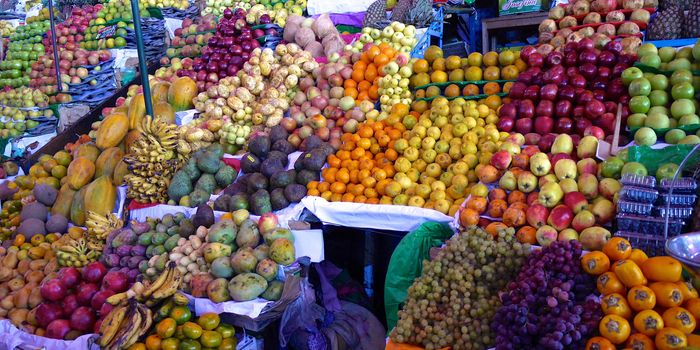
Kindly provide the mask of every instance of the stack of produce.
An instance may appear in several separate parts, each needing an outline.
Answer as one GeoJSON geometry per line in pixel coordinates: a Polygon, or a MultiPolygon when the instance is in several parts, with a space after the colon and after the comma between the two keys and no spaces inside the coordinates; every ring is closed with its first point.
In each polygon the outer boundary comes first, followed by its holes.
{"type": "Polygon", "coordinates": [[[285,208],[291,204],[300,202],[307,193],[307,184],[320,179],[319,174],[326,161],[327,156],[334,152],[334,148],[315,136],[310,136],[298,146],[303,153],[296,159],[293,167],[289,169],[289,155],[298,149],[287,141],[288,134],[280,125],[272,128],[270,134],[259,134],[250,139],[248,148],[250,152],[243,155],[241,162],[241,170],[244,174],[235,184],[225,189],[224,194],[217,199],[214,204],[215,210],[228,212],[240,209],[248,209],[255,215],[260,215],[285,208]]]}
{"type": "Polygon", "coordinates": [[[683,38],[695,38],[700,36],[700,27],[698,20],[700,13],[700,4],[696,1],[683,1],[659,0],[659,13],[650,24],[647,31],[647,40],[669,40],[683,38]]]}
{"type": "Polygon", "coordinates": [[[682,278],[682,265],[676,260],[670,257],[663,256],[648,258],[642,250],[633,248],[629,241],[616,237],[607,242],[602,251],[592,252],[581,257],[581,265],[586,272],[597,277],[597,289],[602,296],[599,305],[605,315],[599,323],[598,336],[588,340],[588,347],[613,349],[625,347],[632,348],[681,349],[694,344],[698,344],[698,336],[692,334],[696,327],[696,319],[700,314],[698,293],[691,283],[682,278]]]}
{"type": "Polygon", "coordinates": [[[278,228],[277,217],[270,214],[262,216],[257,224],[250,219],[247,210],[239,210],[215,223],[213,211],[206,205],[201,204],[191,222],[198,228],[195,234],[191,235],[185,240],[179,240],[177,245],[173,250],[151,258],[148,263],[150,268],[158,268],[159,261],[170,261],[183,276],[179,288],[197,297],[205,297],[217,303],[230,300],[239,301],[251,300],[261,297],[270,300],[278,300],[281,295],[283,284],[278,278],[279,265],[290,265],[295,261],[294,238],[290,230],[278,228]]]}
{"type": "Polygon", "coordinates": [[[485,349],[497,344],[498,339],[495,335],[502,329],[500,325],[491,325],[494,316],[498,317],[497,311],[501,304],[499,293],[529,259],[530,247],[519,243],[515,240],[512,229],[490,234],[479,228],[471,227],[454,236],[443,246],[432,261],[424,263],[422,275],[416,279],[410,288],[403,309],[398,313],[399,318],[396,327],[389,335],[394,342],[420,345],[428,349],[438,349],[450,346],[456,349],[485,349]]]}
{"type": "MultiPolygon", "coordinates": [[[[101,3],[94,6],[90,5],[82,7],[74,7],[71,11],[69,16],[62,22],[55,25],[57,37],[56,42],[59,48],[66,48],[74,52],[77,47],[83,48],[83,39],[90,22],[95,19],[102,8],[101,3]]],[[[51,47],[52,43],[51,36],[51,30],[46,30],[46,38],[43,39],[43,43],[46,48],[46,53],[52,58],[53,51],[51,47]]]]}
{"type": "Polygon", "coordinates": [[[417,43],[416,32],[416,28],[412,25],[407,25],[401,22],[394,21],[382,30],[368,27],[363,28],[359,40],[355,41],[352,46],[352,51],[358,53],[364,51],[367,44],[371,44],[378,45],[383,42],[389,43],[393,49],[399,52],[410,54],[417,43]]]}
{"type": "Polygon", "coordinates": [[[410,103],[411,94],[408,88],[409,79],[402,77],[407,75],[411,68],[408,64],[408,56],[393,49],[386,43],[382,43],[377,46],[370,44],[367,50],[361,54],[354,54],[352,58],[353,67],[351,75],[343,83],[345,90],[344,95],[353,97],[358,105],[365,100],[373,102],[381,101],[383,105],[387,106],[391,100],[396,100],[410,103]],[[380,81],[382,90],[387,95],[380,100],[380,81]],[[399,72],[403,67],[403,76],[399,72]],[[391,79],[390,81],[386,81],[382,78],[391,79]]]}
{"type": "Polygon", "coordinates": [[[219,144],[213,144],[205,149],[201,149],[193,154],[191,158],[185,163],[181,169],[174,173],[167,190],[170,203],[188,207],[196,207],[207,202],[212,194],[218,193],[222,189],[232,184],[238,175],[237,171],[232,167],[223,162],[223,147],[219,144]]]}
{"type": "MultiPolygon", "coordinates": [[[[194,20],[187,18],[182,21],[181,28],[176,29],[169,48],[166,51],[167,58],[170,59],[177,57],[186,57],[195,58],[201,56],[201,49],[206,46],[212,36],[214,36],[213,32],[216,28],[217,20],[212,14],[207,16],[199,17],[194,20]]],[[[160,61],[166,64],[170,62],[168,62],[160,61]]]]}
{"type": "Polygon", "coordinates": [[[507,291],[501,296],[503,305],[497,310],[491,324],[495,332],[495,350],[544,348],[549,349],[571,349],[582,348],[589,336],[593,335],[601,315],[598,303],[591,297],[595,290],[595,281],[586,273],[579,260],[582,254],[581,244],[576,241],[556,242],[531,254],[521,268],[516,278],[508,283],[507,291]]]}
{"type": "Polygon", "coordinates": [[[37,16],[28,17],[25,25],[19,26],[10,39],[5,59],[0,64],[0,87],[5,87],[9,86],[14,87],[27,86],[29,82],[28,69],[44,52],[45,48],[42,42],[42,38],[49,27],[49,14],[48,9],[42,9],[37,16]]]}
{"type": "Polygon", "coordinates": [[[22,235],[17,235],[8,248],[0,248],[0,257],[2,265],[0,269],[0,319],[8,319],[17,327],[28,333],[32,334],[36,332],[35,325],[25,322],[32,319],[36,313],[35,308],[43,301],[39,286],[54,277],[58,267],[53,253],[50,244],[58,238],[58,234],[36,235],[28,240],[22,235]]]}
{"type": "Polygon", "coordinates": [[[328,14],[323,14],[316,19],[306,18],[295,15],[290,16],[284,29],[284,33],[283,38],[288,42],[297,44],[307,51],[311,52],[314,57],[330,57],[334,55],[339,55],[343,50],[345,46],[345,42],[340,36],[339,32],[335,27],[328,14]]]}
{"type": "Polygon", "coordinates": [[[467,201],[466,206],[460,213],[460,221],[463,226],[478,224],[482,214],[492,219],[502,220],[502,225],[518,229],[517,236],[521,241],[546,246],[557,240],[579,240],[585,249],[600,249],[602,245],[612,234],[602,226],[609,224],[615,215],[614,196],[620,189],[620,184],[611,170],[604,166],[601,171],[601,179],[597,176],[599,166],[594,158],[598,145],[598,138],[586,135],[579,143],[575,153],[572,138],[566,134],[559,134],[549,150],[551,156],[539,151],[536,146],[528,146],[521,150],[520,144],[525,139],[520,135],[516,135],[501,145],[501,149],[491,155],[490,164],[477,167],[476,174],[482,184],[489,185],[497,182],[500,189],[489,192],[488,196],[473,196],[467,201]]]}
{"type": "Polygon", "coordinates": [[[288,16],[293,15],[301,16],[306,11],[306,0],[282,0],[265,1],[243,0],[228,1],[206,0],[206,6],[202,11],[202,15],[214,14],[218,17],[222,16],[228,8],[240,9],[251,12],[251,17],[248,23],[255,23],[262,16],[267,16],[279,26],[285,27],[288,16]]]}
{"type": "MultiPolygon", "coordinates": [[[[500,53],[491,51],[483,55],[479,53],[471,53],[466,59],[455,55],[444,58],[442,50],[435,46],[430,46],[426,51],[423,59],[416,60],[413,64],[413,70],[414,74],[411,78],[411,88],[416,89],[416,98],[430,98],[440,95],[448,97],[481,95],[480,94],[494,95],[502,92],[501,80],[515,80],[519,74],[527,69],[527,64],[515,51],[505,50],[500,53]],[[438,85],[430,85],[430,84],[451,82],[443,89],[438,85]],[[482,81],[489,81],[484,85],[482,81]],[[460,83],[466,81],[470,83],[460,83]]],[[[508,88],[511,84],[507,84],[503,86],[504,93],[508,88]]]]}
{"type": "Polygon", "coordinates": [[[0,37],[7,38],[8,38],[15,32],[15,28],[10,22],[5,20],[1,20],[0,23],[0,37]]]}
{"type": "Polygon", "coordinates": [[[609,0],[578,0],[565,5],[559,5],[552,8],[549,12],[549,18],[543,21],[539,27],[539,43],[547,45],[551,45],[556,48],[562,47],[569,42],[577,42],[584,38],[591,38],[600,48],[606,43],[617,38],[622,38],[627,44],[634,43],[638,46],[641,41],[641,30],[645,29],[650,20],[651,13],[655,11],[656,1],[628,0],[621,1],[609,0]]]}
{"type": "MultiPolygon", "coordinates": [[[[0,179],[4,179],[11,176],[15,176],[19,173],[19,168],[15,162],[8,160],[9,161],[2,162],[0,165],[0,179]]],[[[0,197],[4,197],[4,195],[0,196],[0,197]]]]}
{"type": "MultiPolygon", "coordinates": [[[[68,218],[59,214],[52,214],[49,219],[49,210],[57,199],[58,191],[49,185],[39,184],[34,187],[32,193],[34,201],[24,204],[20,213],[20,218],[21,222],[14,232],[14,237],[22,235],[24,239],[30,240],[35,235],[44,235],[48,233],[55,233],[62,234],[66,232],[68,224],[68,218]]],[[[32,198],[25,198],[28,200],[32,198]]]]}
{"type": "Polygon", "coordinates": [[[150,8],[171,9],[176,9],[182,11],[187,10],[190,6],[190,2],[186,0],[149,0],[145,2],[146,7],[150,8]]]}
{"type": "Polygon", "coordinates": [[[644,44],[639,51],[641,67],[647,71],[649,67],[661,70],[663,74],[644,73],[640,68],[634,67],[626,69],[623,73],[623,82],[627,85],[630,96],[629,106],[631,114],[627,120],[627,126],[633,130],[636,144],[650,146],[657,142],[658,137],[663,137],[664,141],[671,144],[695,144],[700,143],[700,137],[694,134],[700,127],[700,119],[697,114],[697,110],[698,78],[693,76],[691,69],[697,68],[697,63],[700,56],[700,41],[692,48],[684,48],[676,52],[675,48],[665,47],[658,49],[652,44],[644,44]]]}
{"type": "MultiPolygon", "coordinates": [[[[284,112],[289,108],[291,97],[296,89],[300,80],[313,72],[318,66],[309,52],[301,50],[296,44],[280,44],[274,51],[270,49],[256,49],[252,51],[251,61],[243,65],[243,69],[232,76],[221,80],[218,85],[207,87],[206,92],[201,92],[194,100],[195,108],[202,113],[203,121],[209,123],[213,120],[221,120],[235,122],[243,121],[244,125],[273,127],[281,122],[284,112]]],[[[204,82],[198,81],[198,86],[204,82]]]]}
{"type": "MultiPolygon", "coordinates": [[[[582,135],[593,125],[601,129],[606,136],[613,137],[618,103],[622,103],[622,125],[630,112],[626,105],[629,100],[621,75],[636,59],[636,56],[623,54],[620,42],[614,41],[607,43],[602,51],[595,50],[591,39],[584,39],[576,43],[568,43],[561,52],[557,51],[545,52],[541,48],[525,47],[520,54],[521,58],[528,62],[529,68],[518,76],[518,81],[511,87],[509,92],[512,102],[505,104],[499,111],[499,130],[508,132],[516,131],[524,135],[533,132],[551,141],[554,137],[547,135],[553,132],[559,134],[582,135]]],[[[543,153],[548,150],[540,146],[543,153]]],[[[621,140],[620,144],[627,143],[621,140]]]]}
{"type": "Polygon", "coordinates": [[[206,48],[201,48],[201,57],[195,58],[191,69],[184,69],[178,72],[178,76],[188,76],[197,81],[197,86],[200,92],[205,90],[214,85],[223,78],[236,76],[237,72],[243,69],[245,64],[252,55],[253,50],[261,46],[259,42],[253,38],[252,30],[245,20],[246,13],[241,9],[232,10],[227,9],[217,25],[215,35],[208,40],[206,48]]]}
{"type": "Polygon", "coordinates": [[[149,348],[158,344],[162,348],[172,348],[195,349],[199,348],[220,349],[235,349],[238,343],[234,327],[221,321],[217,313],[204,313],[197,318],[194,317],[192,312],[187,308],[187,304],[183,302],[183,305],[164,305],[158,311],[157,316],[162,318],[148,334],[144,341],[135,343],[133,347],[142,346],[149,348]]]}
{"type": "Polygon", "coordinates": [[[71,340],[85,334],[95,333],[102,321],[111,309],[111,305],[105,303],[106,299],[115,294],[126,291],[128,287],[126,275],[120,272],[109,272],[100,262],[93,262],[81,270],[73,267],[62,269],[55,278],[50,279],[43,283],[39,289],[43,302],[32,311],[32,318],[28,317],[27,321],[32,327],[37,327],[35,333],[49,338],[71,340]]]}
{"type": "Polygon", "coordinates": [[[24,87],[10,90],[7,86],[0,94],[0,137],[4,138],[17,137],[22,135],[27,131],[35,128],[41,124],[55,123],[56,119],[52,110],[48,108],[48,103],[52,100],[39,90],[24,87]]]}

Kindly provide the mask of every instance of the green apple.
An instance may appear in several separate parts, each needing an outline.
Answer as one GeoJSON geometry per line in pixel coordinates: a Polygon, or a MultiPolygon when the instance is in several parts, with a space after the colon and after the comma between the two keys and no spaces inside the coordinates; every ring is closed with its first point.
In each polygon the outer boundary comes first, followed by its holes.
{"type": "MultiPolygon", "coordinates": [[[[662,90],[652,90],[649,96],[649,98],[651,106],[665,106],[669,101],[668,94],[666,91],[662,90]]],[[[653,86],[653,81],[652,84],[653,86]]]]}
{"type": "Polygon", "coordinates": [[[633,80],[630,84],[628,89],[630,96],[648,96],[651,91],[651,85],[649,81],[645,78],[639,78],[633,80]]]}
{"type": "Polygon", "coordinates": [[[621,75],[622,80],[625,85],[630,85],[630,84],[633,80],[638,79],[643,77],[643,73],[639,68],[635,67],[631,67],[624,70],[621,75]]]}
{"type": "Polygon", "coordinates": [[[671,144],[676,144],[687,135],[685,133],[683,130],[679,129],[672,129],[672,130],[667,131],[664,137],[665,142],[671,144]]]}
{"type": "Polygon", "coordinates": [[[671,114],[674,118],[678,119],[682,116],[690,114],[695,114],[696,109],[695,105],[692,100],[688,99],[680,99],[673,102],[671,106],[671,114]]]}
{"type": "Polygon", "coordinates": [[[670,127],[669,117],[663,114],[655,114],[647,116],[644,122],[644,126],[657,130],[660,129],[665,129],[670,127]]]}
{"type": "Polygon", "coordinates": [[[671,94],[674,100],[685,99],[690,99],[694,98],[695,92],[693,87],[690,82],[681,82],[683,83],[673,85],[671,90],[671,94]]]}
{"type": "Polygon", "coordinates": [[[637,162],[627,162],[623,167],[621,171],[621,175],[630,174],[634,174],[638,175],[645,176],[648,174],[646,167],[642,164],[637,162]]]}
{"type": "Polygon", "coordinates": [[[660,58],[661,62],[667,63],[671,61],[675,58],[676,53],[676,49],[672,47],[663,47],[658,50],[658,54],[660,58]]]}
{"type": "Polygon", "coordinates": [[[657,136],[653,129],[646,127],[642,127],[635,132],[634,139],[636,144],[640,146],[650,146],[655,144],[657,140],[657,136]]]}
{"type": "Polygon", "coordinates": [[[637,113],[630,115],[627,119],[627,126],[631,128],[644,126],[645,120],[647,117],[647,115],[642,113],[637,113]]]}
{"type": "Polygon", "coordinates": [[[630,111],[633,113],[647,113],[651,106],[650,99],[646,96],[635,96],[630,99],[629,104],[630,111]]]}
{"type": "Polygon", "coordinates": [[[654,68],[659,68],[661,64],[661,58],[657,55],[650,55],[652,54],[641,57],[639,61],[643,64],[654,68]]]}
{"type": "Polygon", "coordinates": [[[685,82],[692,83],[693,79],[693,76],[691,72],[687,69],[681,69],[674,71],[674,72],[671,76],[670,81],[671,85],[676,85],[685,82]]]}
{"type": "Polygon", "coordinates": [[[668,77],[662,74],[655,74],[650,80],[652,90],[663,90],[665,91],[668,87],[668,77]]]}
{"type": "Polygon", "coordinates": [[[659,51],[655,45],[650,43],[647,43],[642,45],[638,48],[637,53],[638,57],[644,57],[644,56],[653,54],[654,55],[658,55],[659,51]]]}
{"type": "Polygon", "coordinates": [[[672,163],[668,163],[661,165],[657,170],[655,174],[657,180],[660,181],[663,179],[672,179],[676,176],[675,175],[679,168],[678,164],[672,163]]]}
{"type": "Polygon", "coordinates": [[[647,113],[648,115],[658,113],[668,115],[669,113],[669,109],[664,106],[654,106],[650,108],[650,109],[647,113]]]}
{"type": "Polygon", "coordinates": [[[681,117],[678,121],[678,125],[682,126],[689,125],[693,125],[700,124],[700,117],[697,116],[699,115],[693,114],[689,114],[681,117]]]}
{"type": "Polygon", "coordinates": [[[700,143],[700,137],[699,137],[696,135],[688,135],[679,141],[678,144],[688,144],[692,145],[700,143]]]}
{"type": "Polygon", "coordinates": [[[684,58],[692,61],[693,57],[693,49],[689,47],[684,47],[680,49],[679,50],[676,54],[676,58],[684,58]]]}
{"type": "Polygon", "coordinates": [[[608,178],[619,178],[622,168],[624,165],[624,161],[617,157],[613,156],[603,161],[601,171],[601,176],[608,178]]]}
{"type": "Polygon", "coordinates": [[[669,61],[667,68],[672,71],[680,70],[681,69],[690,70],[692,65],[690,61],[686,58],[677,58],[670,62],[669,61]]]}

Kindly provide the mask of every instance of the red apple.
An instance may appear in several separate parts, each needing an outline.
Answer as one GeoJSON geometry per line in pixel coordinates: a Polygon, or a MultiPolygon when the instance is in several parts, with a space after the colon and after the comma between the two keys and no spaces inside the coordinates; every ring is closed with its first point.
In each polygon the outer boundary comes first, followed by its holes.
{"type": "Polygon", "coordinates": [[[507,170],[510,165],[512,161],[512,155],[508,151],[500,150],[492,155],[491,160],[491,164],[495,167],[500,170],[507,170]]]}
{"type": "Polygon", "coordinates": [[[529,225],[533,227],[538,228],[546,224],[549,213],[549,209],[541,204],[536,203],[531,205],[530,205],[526,212],[526,219],[529,225]]]}
{"type": "Polygon", "coordinates": [[[552,118],[551,117],[543,116],[539,116],[535,119],[534,126],[535,132],[541,135],[545,135],[552,132],[554,128],[554,122],[552,118]]]}
{"type": "Polygon", "coordinates": [[[547,223],[558,231],[564,230],[569,227],[573,219],[574,215],[573,211],[569,207],[565,205],[560,204],[553,208],[548,216],[547,223]]]}
{"type": "Polygon", "coordinates": [[[515,130],[519,133],[524,134],[530,134],[533,128],[533,119],[529,118],[521,118],[516,121],[515,126],[515,130]]]}
{"type": "Polygon", "coordinates": [[[569,192],[564,195],[564,201],[565,205],[569,207],[573,212],[577,214],[582,210],[588,209],[588,202],[585,196],[581,192],[575,191],[573,192],[569,192]]]}

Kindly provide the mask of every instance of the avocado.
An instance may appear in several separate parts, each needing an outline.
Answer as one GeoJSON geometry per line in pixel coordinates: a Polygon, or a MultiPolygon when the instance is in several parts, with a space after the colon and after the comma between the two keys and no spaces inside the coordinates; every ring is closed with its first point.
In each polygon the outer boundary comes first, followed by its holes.
{"type": "Polygon", "coordinates": [[[268,155],[267,159],[274,158],[276,158],[282,161],[283,166],[285,167],[289,164],[288,155],[283,152],[273,150],[268,153],[268,155]]]}
{"type": "Polygon", "coordinates": [[[240,180],[236,182],[230,185],[224,189],[223,193],[230,195],[234,195],[240,193],[245,193],[247,189],[246,184],[239,179],[240,180]]]}
{"type": "Polygon", "coordinates": [[[309,182],[314,181],[319,181],[320,179],[319,173],[317,172],[312,171],[304,169],[297,173],[296,180],[297,183],[306,186],[309,182]]]}
{"type": "Polygon", "coordinates": [[[288,138],[289,134],[287,130],[281,125],[276,125],[270,129],[269,134],[270,141],[273,145],[280,140],[285,140],[288,138]]]}
{"type": "Polygon", "coordinates": [[[285,167],[281,159],[277,156],[273,157],[270,157],[264,160],[262,164],[261,169],[262,174],[269,178],[271,176],[275,173],[285,170],[285,167]]]}
{"type": "Polygon", "coordinates": [[[249,209],[248,196],[246,193],[239,193],[231,196],[229,200],[229,211],[235,211],[241,209],[249,209]]]}
{"type": "Polygon", "coordinates": [[[297,184],[291,184],[286,186],[284,190],[284,196],[289,202],[294,203],[300,202],[302,198],[306,196],[307,192],[307,189],[305,185],[297,184]]]}
{"type": "Polygon", "coordinates": [[[260,158],[265,158],[270,150],[271,142],[270,137],[266,134],[258,134],[258,135],[249,140],[248,148],[251,153],[260,158]]]}
{"type": "Polygon", "coordinates": [[[260,173],[252,173],[247,180],[247,193],[253,193],[261,189],[268,189],[268,178],[264,175],[260,173]]]}
{"type": "Polygon", "coordinates": [[[282,152],[288,155],[292,153],[296,150],[294,146],[285,139],[283,140],[279,140],[277,141],[273,144],[271,149],[273,150],[282,152]]]}
{"type": "Polygon", "coordinates": [[[326,158],[331,155],[335,153],[336,151],[329,143],[325,143],[325,141],[323,145],[318,148],[322,150],[323,150],[324,153],[326,158]]]}
{"type": "Polygon", "coordinates": [[[299,156],[296,160],[293,167],[297,172],[303,170],[304,168],[304,160],[306,156],[309,153],[305,152],[300,155],[299,156]]]}
{"type": "Polygon", "coordinates": [[[236,178],[238,174],[236,170],[233,167],[229,166],[222,162],[224,164],[220,168],[215,175],[216,184],[221,188],[224,188],[233,183],[236,178]]]}
{"type": "Polygon", "coordinates": [[[227,194],[223,194],[218,197],[214,202],[214,210],[217,211],[222,211],[227,212],[231,211],[229,209],[231,196],[227,194]]]}
{"type": "Polygon", "coordinates": [[[241,160],[241,172],[248,174],[258,172],[260,171],[261,163],[260,159],[252,153],[246,153],[241,160]]]}
{"type": "Polygon", "coordinates": [[[213,153],[216,157],[218,159],[222,158],[224,154],[224,150],[222,145],[218,143],[214,143],[210,145],[205,149],[209,152],[213,153]]]}
{"type": "Polygon", "coordinates": [[[320,148],[318,148],[308,152],[304,155],[304,159],[302,164],[305,169],[313,171],[321,171],[321,170],[326,162],[326,156],[324,150],[320,148]]]}
{"type": "Polygon", "coordinates": [[[270,177],[269,185],[271,189],[283,188],[295,181],[296,172],[293,169],[289,171],[281,171],[274,174],[270,177]]]}
{"type": "Polygon", "coordinates": [[[268,213],[272,211],[270,200],[270,196],[268,192],[264,189],[259,189],[252,195],[250,200],[251,210],[252,214],[257,215],[262,215],[268,213]]]}
{"type": "Polygon", "coordinates": [[[197,208],[196,212],[192,220],[192,223],[195,229],[201,226],[203,226],[208,228],[214,224],[214,213],[211,207],[205,204],[200,204],[197,208]]]}
{"type": "Polygon", "coordinates": [[[200,205],[201,204],[206,204],[206,203],[209,199],[211,195],[212,194],[208,193],[201,189],[195,189],[189,196],[190,207],[196,207],[200,205]]]}
{"type": "Polygon", "coordinates": [[[275,188],[270,194],[271,209],[274,211],[280,210],[287,207],[291,203],[287,199],[284,193],[285,192],[283,188],[275,188]]]}
{"type": "Polygon", "coordinates": [[[319,147],[324,143],[322,139],[316,135],[312,135],[303,140],[300,146],[300,150],[307,152],[315,149],[319,147]]]}

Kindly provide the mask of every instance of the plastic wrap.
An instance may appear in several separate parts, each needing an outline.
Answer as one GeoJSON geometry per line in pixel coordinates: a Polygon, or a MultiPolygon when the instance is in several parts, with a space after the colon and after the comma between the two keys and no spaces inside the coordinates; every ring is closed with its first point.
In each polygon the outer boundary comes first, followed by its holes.
{"type": "Polygon", "coordinates": [[[629,186],[625,186],[620,190],[619,195],[620,199],[632,202],[645,203],[654,203],[656,200],[659,194],[657,190],[648,188],[629,186]]]}

